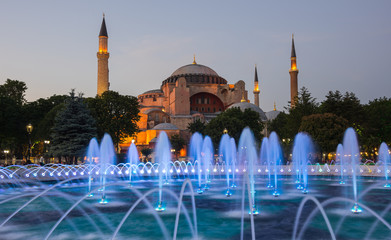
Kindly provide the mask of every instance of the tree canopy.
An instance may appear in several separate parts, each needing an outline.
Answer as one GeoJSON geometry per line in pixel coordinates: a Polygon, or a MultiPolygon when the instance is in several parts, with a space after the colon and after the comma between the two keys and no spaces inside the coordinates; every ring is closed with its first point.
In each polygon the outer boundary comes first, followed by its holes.
{"type": "Polygon", "coordinates": [[[98,133],[99,137],[103,137],[104,133],[108,133],[112,138],[114,144],[118,151],[119,143],[121,143],[127,138],[135,134],[138,130],[137,122],[140,118],[139,113],[139,106],[137,98],[133,97],[134,96],[121,95],[117,92],[113,91],[106,91],[100,96],[95,96],[97,97],[88,99],[88,105],[94,118],[96,119],[98,133]]]}
{"type": "Polygon", "coordinates": [[[235,138],[236,141],[238,142],[243,129],[248,126],[252,130],[257,141],[260,142],[263,136],[261,133],[264,127],[264,124],[261,120],[258,113],[249,109],[245,109],[244,111],[241,111],[240,108],[230,108],[225,111],[212,120],[206,125],[205,132],[206,135],[210,136],[213,142],[214,146],[218,146],[220,139],[223,134],[224,130],[227,130],[229,135],[235,138]]]}
{"type": "Polygon", "coordinates": [[[74,162],[76,158],[85,154],[86,149],[90,140],[91,139],[96,136],[95,120],[91,115],[86,105],[83,101],[82,95],[76,96],[73,89],[70,93],[70,98],[66,101],[63,109],[59,112],[55,118],[54,125],[52,129],[52,141],[50,147],[51,154],[58,157],[65,157],[68,163],[74,162]]]}

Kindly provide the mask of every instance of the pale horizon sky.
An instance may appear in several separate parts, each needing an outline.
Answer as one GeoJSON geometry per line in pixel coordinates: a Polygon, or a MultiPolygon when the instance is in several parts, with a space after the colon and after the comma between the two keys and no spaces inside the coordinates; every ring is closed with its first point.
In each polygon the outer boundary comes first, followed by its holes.
{"type": "Polygon", "coordinates": [[[0,57],[0,85],[8,78],[24,81],[27,85],[26,97],[28,101],[49,97],[55,94],[66,94],[73,88],[89,97],[96,96],[98,35],[104,11],[109,38],[110,89],[125,95],[136,96],[148,90],[160,88],[162,81],[178,68],[191,63],[195,53],[197,62],[213,69],[231,84],[244,79],[249,95],[249,100],[253,102],[254,65],[257,64],[260,83],[260,106],[265,111],[272,111],[274,101],[280,111],[290,101],[290,81],[289,77],[291,42],[291,34],[294,33],[299,73],[299,88],[305,86],[318,101],[322,101],[329,90],[353,91],[363,103],[385,96],[390,98],[391,82],[390,75],[391,57],[391,13],[391,1],[296,1],[147,1],[53,1],[3,0],[0,5],[1,52],[0,57]]]}

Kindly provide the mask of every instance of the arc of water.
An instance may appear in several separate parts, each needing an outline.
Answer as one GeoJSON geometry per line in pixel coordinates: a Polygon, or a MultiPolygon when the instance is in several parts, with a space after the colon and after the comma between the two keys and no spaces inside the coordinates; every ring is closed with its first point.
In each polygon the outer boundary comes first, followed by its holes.
{"type": "Polygon", "coordinates": [[[82,178],[81,176],[77,176],[79,177],[75,177],[68,179],[64,180],[50,187],[34,197],[27,202],[23,205],[20,207],[13,213],[4,221],[3,222],[0,226],[0,228],[4,226],[8,221],[25,207],[28,205],[33,201],[43,195],[49,191],[62,184],[67,182],[82,178]]]}
{"type": "Polygon", "coordinates": [[[247,186],[247,191],[249,203],[250,214],[250,218],[251,230],[252,240],[254,240],[256,239],[255,232],[254,215],[252,209],[254,205],[254,201],[251,195],[250,179],[248,174],[246,171],[246,173],[243,180],[242,191],[242,207],[241,226],[241,240],[243,240],[244,234],[244,208],[245,190],[245,186],[247,186]]]}
{"type": "MultiPolygon", "coordinates": [[[[311,200],[312,201],[315,203],[321,212],[323,217],[325,221],[330,234],[332,239],[335,240],[336,240],[336,238],[334,232],[332,228],[329,220],[322,206],[318,200],[314,197],[312,196],[308,196],[302,200],[299,207],[298,211],[296,215],[295,223],[294,228],[292,235],[292,240],[295,240],[298,226],[298,224],[303,208],[306,202],[311,200]]],[[[298,239],[301,239],[300,235],[298,239]]],[[[302,229],[305,227],[304,225],[302,229]]]]}
{"type": "MultiPolygon", "coordinates": [[[[324,207],[333,203],[341,201],[353,203],[355,203],[355,201],[351,199],[340,197],[334,197],[323,202],[319,205],[317,202],[317,206],[322,213],[322,210],[324,213],[324,207]]],[[[360,202],[360,207],[361,207],[366,210],[370,213],[380,221],[390,230],[391,230],[391,225],[380,216],[377,213],[367,206],[361,203],[360,202]]],[[[299,234],[298,238],[301,239],[307,226],[318,210],[318,209],[315,209],[307,218],[299,234]]],[[[298,222],[298,218],[300,218],[301,214],[302,208],[299,208],[299,210],[296,216],[296,218],[294,230],[294,236],[296,235],[298,222]]],[[[317,199],[311,196],[309,196],[302,200],[302,204],[307,198],[312,198],[317,199]]],[[[329,231],[331,233],[330,228],[329,231]]]]}

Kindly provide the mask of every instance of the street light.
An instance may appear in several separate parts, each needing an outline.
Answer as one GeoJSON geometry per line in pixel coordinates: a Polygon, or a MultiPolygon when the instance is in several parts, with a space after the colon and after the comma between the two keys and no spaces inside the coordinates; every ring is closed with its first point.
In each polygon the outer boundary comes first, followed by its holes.
{"type": "Polygon", "coordinates": [[[223,134],[228,134],[228,130],[225,128],[224,127],[223,134]]]}
{"type": "Polygon", "coordinates": [[[7,156],[9,152],[9,150],[4,150],[5,158],[5,165],[7,165],[8,161],[7,162],[8,157],[7,156]]]}
{"type": "Polygon", "coordinates": [[[26,129],[28,133],[28,138],[29,142],[28,149],[27,159],[26,162],[28,162],[29,161],[32,154],[31,143],[31,134],[33,130],[33,128],[32,124],[28,124],[26,127],[26,129]]]}

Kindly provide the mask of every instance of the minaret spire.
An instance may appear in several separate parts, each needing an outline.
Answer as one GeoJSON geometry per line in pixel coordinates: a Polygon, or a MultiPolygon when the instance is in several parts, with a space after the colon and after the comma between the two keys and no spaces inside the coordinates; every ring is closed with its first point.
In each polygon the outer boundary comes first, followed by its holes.
{"type": "Polygon", "coordinates": [[[294,40],[294,36],[292,33],[292,40],[291,59],[291,67],[289,71],[290,77],[291,98],[291,105],[292,109],[295,105],[295,103],[298,93],[298,72],[296,60],[296,54],[294,40]]]}
{"type": "Polygon", "coordinates": [[[195,55],[194,53],[193,58],[193,63],[191,64],[198,64],[196,62],[195,55]]]}
{"type": "Polygon", "coordinates": [[[253,92],[254,96],[254,104],[259,107],[259,94],[260,94],[258,78],[257,70],[257,66],[255,64],[255,68],[254,83],[254,88],[253,92]]]}
{"type": "Polygon", "coordinates": [[[109,90],[109,74],[108,61],[109,57],[108,48],[108,37],[105,20],[105,16],[103,12],[103,18],[99,35],[99,49],[97,53],[98,63],[97,89],[97,94],[100,95],[105,92],[109,90]]]}

